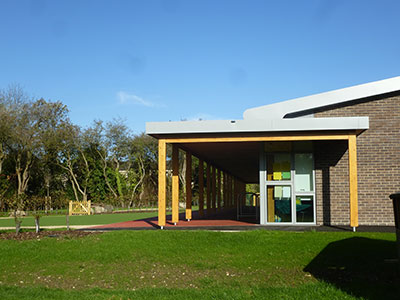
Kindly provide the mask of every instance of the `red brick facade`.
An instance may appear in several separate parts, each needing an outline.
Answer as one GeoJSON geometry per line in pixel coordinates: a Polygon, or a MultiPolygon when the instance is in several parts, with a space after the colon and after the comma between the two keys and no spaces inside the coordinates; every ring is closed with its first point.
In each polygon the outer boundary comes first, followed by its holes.
{"type": "MultiPolygon", "coordinates": [[[[388,194],[400,191],[400,95],[391,94],[347,103],[337,106],[324,108],[314,112],[314,117],[339,117],[368,116],[370,128],[357,137],[359,225],[394,225],[392,204],[388,194]]],[[[349,186],[348,163],[347,142],[339,141],[331,141],[327,142],[314,142],[316,177],[317,218],[317,224],[349,225],[349,186]]]]}

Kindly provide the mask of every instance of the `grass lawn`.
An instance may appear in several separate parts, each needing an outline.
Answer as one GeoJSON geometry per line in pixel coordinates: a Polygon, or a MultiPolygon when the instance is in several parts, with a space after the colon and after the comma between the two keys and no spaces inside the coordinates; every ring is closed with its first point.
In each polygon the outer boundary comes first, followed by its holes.
{"type": "Polygon", "coordinates": [[[123,231],[95,234],[82,238],[60,238],[50,237],[26,241],[0,240],[0,299],[361,299],[398,299],[400,292],[396,263],[384,261],[396,257],[395,235],[387,233],[349,233],[257,231],[238,232],[176,231],[123,231]]]}
{"type": "MultiPolygon", "coordinates": [[[[149,212],[145,213],[139,212],[133,212],[131,213],[105,214],[76,216],[70,216],[70,225],[97,225],[114,223],[140,219],[145,218],[153,217],[157,216],[157,212],[149,212]]],[[[66,226],[66,215],[51,215],[49,216],[42,216],[40,220],[40,226],[53,226],[62,225],[66,226]]],[[[15,222],[13,218],[0,218],[0,227],[10,227],[15,226],[15,222]]],[[[21,219],[23,219],[22,226],[35,226],[34,219],[33,217],[25,217],[21,219]]]]}

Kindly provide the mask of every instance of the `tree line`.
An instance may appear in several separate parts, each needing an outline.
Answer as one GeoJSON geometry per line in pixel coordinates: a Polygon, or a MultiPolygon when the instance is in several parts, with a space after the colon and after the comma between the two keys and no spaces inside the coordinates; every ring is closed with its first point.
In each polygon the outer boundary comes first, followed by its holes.
{"type": "Polygon", "coordinates": [[[88,127],[81,127],[70,120],[68,107],[60,101],[47,101],[43,99],[34,99],[29,96],[18,86],[12,86],[0,91],[0,210],[29,210],[47,209],[66,206],[67,201],[72,200],[80,201],[91,200],[96,203],[108,203],[123,207],[134,207],[155,204],[157,200],[157,140],[142,133],[134,135],[122,119],[118,119],[108,122],[96,120],[88,127]]]}

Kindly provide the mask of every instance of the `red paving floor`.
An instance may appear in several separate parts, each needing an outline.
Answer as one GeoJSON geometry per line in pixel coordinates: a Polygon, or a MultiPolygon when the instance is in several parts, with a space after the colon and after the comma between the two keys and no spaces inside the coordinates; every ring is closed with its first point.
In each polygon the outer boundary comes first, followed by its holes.
{"type": "MultiPolygon", "coordinates": [[[[231,227],[256,226],[255,220],[243,221],[238,221],[233,218],[232,215],[226,214],[219,214],[213,215],[203,219],[199,218],[196,212],[194,212],[192,220],[188,221],[184,219],[184,214],[180,214],[180,218],[179,222],[175,226],[171,221],[171,216],[168,214],[165,228],[171,228],[169,229],[178,228],[192,228],[217,227],[221,227],[222,230],[225,227],[231,227]]],[[[159,228],[157,217],[152,217],[154,218],[149,218],[122,222],[92,227],[90,228],[91,230],[122,229],[144,229],[159,228]]]]}
{"type": "MultiPolygon", "coordinates": [[[[272,226],[264,227],[253,219],[237,221],[235,216],[235,212],[222,213],[211,215],[205,218],[200,219],[196,210],[193,214],[193,220],[189,221],[184,219],[184,213],[180,214],[180,220],[176,226],[171,221],[171,215],[168,214],[165,229],[184,229],[188,230],[192,229],[221,230],[241,230],[267,228],[270,230],[279,230],[302,231],[316,230],[321,231],[352,231],[352,227],[344,226],[340,227],[336,226],[289,226],[272,226]]],[[[121,230],[125,229],[136,230],[159,229],[157,217],[149,218],[110,224],[92,227],[82,230],[121,230]]],[[[395,232],[395,226],[359,226],[356,231],[365,232],[395,232]]]]}

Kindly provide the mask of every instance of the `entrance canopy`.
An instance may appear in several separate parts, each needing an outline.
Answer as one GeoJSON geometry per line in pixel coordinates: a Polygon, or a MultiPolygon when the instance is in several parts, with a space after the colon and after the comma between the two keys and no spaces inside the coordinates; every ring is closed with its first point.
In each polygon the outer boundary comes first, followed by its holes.
{"type": "MultiPolygon", "coordinates": [[[[400,82],[400,77],[389,79],[324,93],[245,110],[243,120],[186,121],[176,122],[151,122],[146,124],[146,133],[159,140],[159,226],[164,227],[166,220],[165,216],[166,194],[166,144],[172,144],[172,222],[178,223],[179,193],[179,157],[178,153],[179,149],[186,151],[186,218],[191,220],[191,198],[192,154],[199,159],[199,214],[203,215],[204,199],[207,203],[207,212],[234,206],[237,194],[244,190],[245,183],[254,183],[261,182],[262,162],[260,154],[264,142],[291,141],[315,141],[346,140],[348,144],[349,159],[350,215],[350,225],[354,227],[358,226],[357,181],[357,162],[356,137],[363,131],[369,128],[369,117],[348,117],[314,118],[314,111],[340,104],[391,92],[398,89],[400,82]],[[207,192],[204,198],[205,189],[207,192]]],[[[260,189],[261,198],[266,197],[260,189]]],[[[262,201],[259,208],[262,209],[262,201]]]]}
{"type": "Polygon", "coordinates": [[[368,117],[347,117],[345,118],[306,118],[294,119],[248,120],[189,121],[173,122],[154,122],[146,124],[146,133],[160,140],[164,140],[168,143],[179,144],[180,148],[187,151],[220,169],[228,172],[245,183],[258,183],[260,141],[293,141],[316,140],[347,140],[349,134],[358,134],[369,127],[368,117]]]}
{"type": "MultiPolygon", "coordinates": [[[[159,225],[162,229],[166,224],[166,145],[172,143],[172,221],[175,225],[179,220],[179,157],[178,153],[179,149],[186,151],[186,219],[190,220],[192,216],[191,207],[192,203],[192,155],[199,158],[199,213],[201,217],[204,213],[204,193],[205,187],[207,192],[206,197],[207,214],[214,213],[218,210],[236,207],[238,195],[245,192],[245,184],[261,182],[261,174],[263,170],[261,155],[264,143],[262,142],[313,141],[347,140],[349,152],[350,217],[350,224],[353,228],[358,227],[357,168],[356,135],[366,128],[359,126],[355,128],[349,128],[345,130],[331,130],[287,131],[235,133],[197,134],[178,133],[170,134],[150,134],[159,139],[159,181],[158,185],[159,209],[159,225]],[[204,176],[204,162],[207,166],[204,176]],[[206,178],[207,186],[204,186],[204,178],[206,178]]],[[[261,218],[265,217],[266,196],[263,189],[260,189],[260,212],[261,218]]]]}

